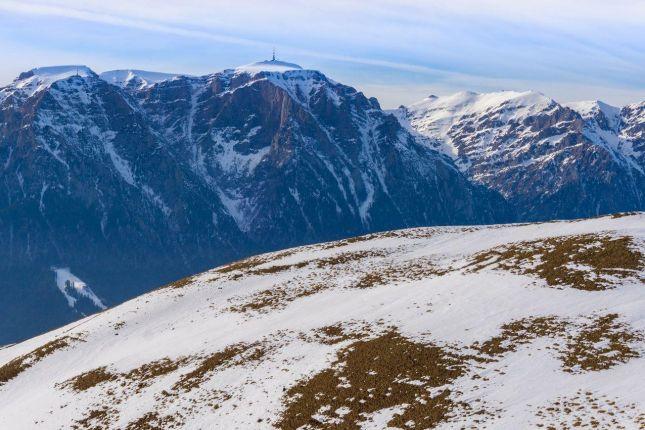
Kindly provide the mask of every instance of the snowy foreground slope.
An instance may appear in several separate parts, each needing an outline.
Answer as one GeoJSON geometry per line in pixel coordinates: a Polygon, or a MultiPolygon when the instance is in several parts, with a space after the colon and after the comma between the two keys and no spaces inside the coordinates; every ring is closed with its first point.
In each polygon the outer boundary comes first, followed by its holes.
{"type": "Polygon", "coordinates": [[[645,428],[645,285],[645,213],[576,221],[480,227],[422,228],[389,232],[257,256],[184,279],[48,334],[0,350],[0,429],[112,428],[127,429],[170,428],[285,428],[416,428],[645,428]]]}

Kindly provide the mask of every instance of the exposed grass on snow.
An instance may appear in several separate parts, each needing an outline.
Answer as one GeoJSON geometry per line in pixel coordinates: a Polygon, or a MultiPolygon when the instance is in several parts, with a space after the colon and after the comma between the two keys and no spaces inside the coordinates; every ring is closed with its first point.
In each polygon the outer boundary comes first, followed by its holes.
{"type": "Polygon", "coordinates": [[[540,317],[536,318],[526,318],[502,325],[500,334],[482,343],[474,346],[478,351],[489,356],[497,356],[502,355],[508,352],[516,351],[520,345],[527,344],[539,337],[554,337],[561,334],[565,329],[565,323],[554,317],[540,317]]]}
{"type": "Polygon", "coordinates": [[[333,345],[350,340],[355,340],[363,338],[368,338],[370,334],[370,329],[364,325],[359,327],[346,324],[337,323],[332,325],[325,326],[315,330],[310,333],[302,333],[300,337],[302,339],[309,342],[315,342],[327,345],[333,345]]]}
{"type": "Polygon", "coordinates": [[[107,381],[112,381],[118,378],[118,375],[108,371],[106,365],[98,368],[85,372],[75,377],[71,378],[60,385],[60,387],[68,387],[78,392],[87,390],[107,381]]]}
{"type": "Polygon", "coordinates": [[[194,279],[194,276],[189,276],[167,284],[161,287],[161,289],[167,288],[176,289],[180,289],[192,283],[194,279]]]}
{"type": "Polygon", "coordinates": [[[125,430],[158,430],[176,428],[181,422],[180,418],[175,415],[167,415],[163,416],[156,412],[148,412],[139,418],[131,422],[126,426],[125,430]]]}
{"type": "Polygon", "coordinates": [[[570,373],[575,373],[606,370],[618,364],[623,363],[640,356],[634,345],[644,340],[643,335],[633,329],[628,325],[619,321],[617,313],[587,318],[588,322],[576,323],[552,316],[527,318],[511,322],[503,325],[500,334],[482,343],[476,343],[473,348],[484,355],[484,359],[494,359],[507,353],[515,351],[522,345],[528,344],[538,338],[548,337],[553,339],[551,349],[558,352],[558,357],[562,363],[563,370],[570,373]]]}
{"type": "Polygon", "coordinates": [[[199,387],[205,381],[206,381],[212,372],[234,365],[243,365],[247,363],[260,360],[264,355],[266,351],[259,343],[249,345],[243,344],[238,344],[232,345],[221,351],[216,352],[209,355],[201,361],[195,369],[181,377],[177,383],[173,386],[174,390],[187,392],[199,387]]]}
{"type": "Polygon", "coordinates": [[[639,414],[637,405],[633,403],[623,404],[617,399],[585,390],[578,390],[575,395],[559,397],[549,404],[538,409],[535,414],[537,421],[534,427],[549,430],[555,430],[572,428],[590,429],[641,429],[645,428],[645,415],[639,414]],[[624,426],[624,418],[632,422],[632,426],[624,426]]]}
{"type": "Polygon", "coordinates": [[[72,426],[73,429],[98,430],[108,428],[112,421],[116,410],[107,406],[103,406],[103,407],[91,409],[86,413],[84,417],[76,421],[72,426]]]}
{"type": "Polygon", "coordinates": [[[59,350],[63,349],[80,340],[78,337],[64,336],[46,343],[30,352],[15,358],[4,365],[0,366],[0,386],[15,378],[29,368],[33,366],[44,358],[59,350]]]}
{"type": "Polygon", "coordinates": [[[634,244],[631,237],[623,237],[613,238],[600,235],[589,234],[574,236],[565,236],[535,241],[514,243],[480,253],[474,256],[471,268],[475,271],[491,266],[517,273],[532,274],[541,277],[551,286],[570,286],[577,289],[591,291],[600,291],[610,288],[615,284],[614,279],[638,276],[645,266],[645,257],[634,244]]]}
{"type": "Polygon", "coordinates": [[[359,423],[365,420],[366,415],[389,407],[403,406],[403,411],[390,419],[388,425],[400,428],[430,428],[447,419],[455,405],[450,398],[450,391],[446,388],[432,393],[431,388],[443,386],[464,373],[464,363],[457,357],[437,346],[421,344],[408,340],[393,330],[373,339],[356,341],[339,352],[336,361],[328,368],[290,388],[286,393],[285,410],[277,425],[280,429],[293,430],[306,426],[315,429],[360,429],[359,423]]]}
{"type": "Polygon", "coordinates": [[[617,314],[610,314],[594,318],[589,323],[584,325],[577,334],[568,339],[567,347],[562,356],[563,365],[565,370],[573,373],[581,371],[595,371],[606,370],[620,363],[624,363],[633,358],[639,357],[639,352],[632,346],[637,342],[643,340],[643,335],[633,330],[626,324],[619,322],[617,314]]]}

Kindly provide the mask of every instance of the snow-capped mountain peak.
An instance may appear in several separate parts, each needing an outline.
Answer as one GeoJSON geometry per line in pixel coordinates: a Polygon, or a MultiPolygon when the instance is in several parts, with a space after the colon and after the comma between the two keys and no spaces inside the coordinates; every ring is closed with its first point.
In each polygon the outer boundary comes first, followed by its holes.
{"type": "Polygon", "coordinates": [[[439,97],[435,96],[431,96],[417,103],[410,105],[409,109],[413,111],[420,111],[425,109],[440,110],[460,116],[476,113],[480,113],[501,108],[523,108],[533,110],[550,106],[554,101],[541,93],[534,91],[526,91],[522,92],[514,91],[503,91],[487,93],[478,93],[470,91],[464,91],[447,96],[439,97]]]}
{"type": "Polygon", "coordinates": [[[0,90],[0,101],[11,93],[18,93],[30,97],[50,87],[56,82],[64,80],[76,76],[83,78],[94,77],[98,76],[88,67],[81,65],[64,65],[60,66],[41,67],[32,69],[19,75],[12,84],[0,90]]]}
{"type": "Polygon", "coordinates": [[[583,119],[588,120],[594,119],[599,120],[601,114],[603,116],[607,127],[613,130],[618,130],[621,122],[621,109],[617,107],[609,105],[599,100],[592,100],[588,101],[582,101],[566,103],[563,105],[579,113],[583,119]]]}
{"type": "Polygon", "coordinates": [[[416,129],[423,134],[431,133],[443,139],[447,138],[452,126],[463,118],[482,115],[495,114],[497,120],[505,123],[535,114],[540,111],[547,109],[555,104],[553,100],[536,91],[504,91],[488,93],[479,93],[468,91],[464,91],[447,96],[439,97],[431,96],[411,105],[407,108],[410,121],[414,123],[416,129]]]}
{"type": "Polygon", "coordinates": [[[141,89],[151,86],[158,83],[174,79],[183,75],[149,71],[130,69],[124,69],[122,70],[114,70],[102,72],[99,76],[101,79],[109,83],[123,88],[127,87],[141,89]]]}
{"type": "Polygon", "coordinates": [[[82,65],[63,65],[61,66],[52,66],[35,68],[21,74],[16,80],[16,84],[35,78],[44,81],[54,82],[68,78],[68,77],[77,75],[82,77],[95,76],[95,74],[89,67],[82,65]]]}
{"type": "Polygon", "coordinates": [[[427,144],[442,151],[454,159],[459,169],[476,182],[497,190],[515,204],[522,217],[528,211],[541,214],[542,219],[568,217],[585,207],[589,215],[614,209],[597,209],[605,206],[638,208],[643,202],[643,173],[642,116],[637,106],[620,109],[599,101],[562,104],[536,91],[502,91],[483,94],[464,92],[442,97],[429,97],[407,107],[403,107],[393,112],[405,126],[417,133],[427,144]],[[612,199],[595,195],[588,190],[607,186],[616,187],[611,193],[612,199]],[[571,193],[566,205],[562,204],[562,193],[571,193]]]}

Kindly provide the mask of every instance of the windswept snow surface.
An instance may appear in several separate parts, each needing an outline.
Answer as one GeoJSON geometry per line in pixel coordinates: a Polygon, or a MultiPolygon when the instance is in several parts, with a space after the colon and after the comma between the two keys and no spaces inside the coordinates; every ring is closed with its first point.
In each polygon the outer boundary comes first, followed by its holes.
{"type": "MultiPolygon", "coordinates": [[[[407,379],[401,375],[390,382],[397,393],[432,386],[417,393],[427,398],[391,403],[355,417],[360,428],[384,428],[411,407],[420,408],[433,396],[447,395],[450,412],[435,422],[436,428],[519,429],[591,425],[598,428],[643,428],[645,386],[640,376],[645,374],[645,293],[642,254],[645,250],[645,213],[625,216],[540,224],[423,228],[390,232],[263,255],[196,275],[55,331],[0,350],[0,365],[27,362],[31,365],[0,385],[0,428],[15,429],[104,428],[121,429],[145,422],[165,428],[271,429],[292,428],[280,418],[299,397],[290,397],[291,389],[337,372],[364,371],[356,380],[371,381],[380,367],[362,369],[355,361],[330,370],[333,363],[360,349],[361,343],[394,331],[416,345],[432,345],[461,359],[463,369],[443,386],[432,385],[442,373],[407,379]],[[628,240],[631,252],[641,252],[640,268],[618,270],[608,278],[608,288],[589,291],[562,282],[550,285],[542,277],[529,271],[546,258],[544,254],[531,263],[485,265],[495,259],[480,253],[520,244],[526,252],[532,244],[583,237],[598,240],[628,240]],[[515,337],[503,337],[519,321],[547,321],[560,321],[565,332],[530,330],[515,337]],[[601,332],[578,352],[570,341],[583,335],[602,316],[616,321],[617,326],[601,332]],[[609,366],[594,370],[593,360],[604,354],[609,366]],[[58,348],[43,357],[41,346],[50,342],[58,348]],[[596,354],[589,363],[578,360],[586,350],[596,354]],[[342,327],[342,336],[330,329],[326,339],[324,327],[342,327]],[[500,351],[482,355],[483,344],[500,351]],[[571,363],[564,359],[567,351],[575,357],[571,363]],[[625,356],[615,341],[631,352],[625,356]]],[[[312,428],[331,428],[384,392],[371,390],[361,399],[349,399],[342,407],[320,404],[318,411],[304,417],[312,428]]],[[[567,270],[587,270],[591,280],[599,276],[581,264],[570,265],[567,270]]],[[[577,250],[603,247],[600,242],[579,246],[577,250]]],[[[337,388],[339,395],[352,388],[345,382],[337,388]]],[[[80,282],[66,270],[60,277],[80,282]]],[[[422,428],[406,421],[400,428],[422,428]]],[[[614,261],[610,251],[602,261],[614,261]]],[[[367,360],[379,360],[377,351],[367,360]]],[[[409,363],[402,354],[400,363],[409,363]]]]}

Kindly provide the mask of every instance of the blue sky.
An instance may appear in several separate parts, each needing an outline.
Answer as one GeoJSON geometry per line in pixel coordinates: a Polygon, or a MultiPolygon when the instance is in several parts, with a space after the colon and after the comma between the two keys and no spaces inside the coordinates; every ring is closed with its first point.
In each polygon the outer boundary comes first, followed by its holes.
{"type": "Polygon", "coordinates": [[[205,74],[267,58],[275,45],[279,58],[322,71],[335,80],[355,86],[370,96],[376,96],[386,108],[412,102],[431,94],[443,95],[463,90],[483,91],[536,89],[562,102],[595,98],[618,105],[645,100],[645,1],[639,0],[425,0],[318,1],[198,0],[109,0],[0,0],[0,85],[8,83],[22,71],[38,66],[62,64],[86,64],[98,72],[120,67],[193,74],[205,74]]]}

